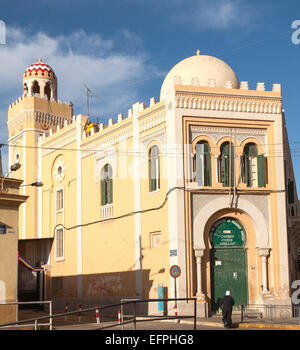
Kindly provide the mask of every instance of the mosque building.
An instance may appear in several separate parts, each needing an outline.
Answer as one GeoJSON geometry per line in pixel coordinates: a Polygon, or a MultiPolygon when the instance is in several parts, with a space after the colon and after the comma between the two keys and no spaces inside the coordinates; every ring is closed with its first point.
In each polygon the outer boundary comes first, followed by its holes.
{"type": "MultiPolygon", "coordinates": [[[[20,206],[19,221],[19,254],[34,266],[44,268],[44,278],[37,278],[33,272],[19,265],[19,298],[27,299],[35,292],[35,298],[54,301],[54,307],[62,307],[65,303],[91,305],[128,298],[157,298],[158,288],[163,288],[165,297],[174,297],[174,279],[170,274],[170,266],[179,265],[181,275],[176,279],[177,297],[197,297],[199,314],[205,315],[218,308],[218,300],[229,289],[236,302],[236,307],[248,304],[291,304],[291,282],[299,277],[299,206],[286,128],[280,84],[274,83],[271,90],[266,90],[264,82],[258,82],[256,88],[251,91],[247,81],[239,81],[233,69],[219,58],[200,54],[199,49],[196,55],[186,58],[174,66],[166,76],[161,87],[160,99],[151,98],[148,106],[140,102],[133,104],[126,117],[121,113],[106,123],[90,123],[88,115],[73,115],[73,104],[59,100],[57,78],[52,68],[41,60],[29,66],[23,76],[23,95],[10,105],[8,113],[9,146],[9,166],[17,162],[22,165],[13,175],[25,184],[42,183],[40,187],[22,186],[21,194],[29,198],[20,206]]],[[[189,303],[182,303],[181,310],[188,309],[189,303]]],[[[157,311],[153,305],[151,312],[157,311]]]]}

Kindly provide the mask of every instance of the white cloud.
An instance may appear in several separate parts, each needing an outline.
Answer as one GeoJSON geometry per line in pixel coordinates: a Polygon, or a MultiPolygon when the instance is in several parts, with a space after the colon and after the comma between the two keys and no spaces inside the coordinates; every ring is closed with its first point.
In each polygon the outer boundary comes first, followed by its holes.
{"type": "Polygon", "coordinates": [[[207,1],[202,0],[195,2],[190,2],[190,6],[186,6],[186,9],[182,9],[182,13],[175,15],[177,19],[183,22],[192,24],[195,28],[202,29],[227,30],[236,27],[247,27],[256,14],[256,10],[250,4],[244,0],[213,0],[207,1]]]}
{"type": "MultiPolygon", "coordinates": [[[[134,83],[146,78],[157,75],[157,70],[147,63],[147,57],[140,48],[137,52],[125,53],[116,48],[115,39],[104,39],[99,33],[89,34],[82,30],[78,30],[66,35],[51,36],[43,32],[29,33],[26,29],[14,28],[7,28],[6,45],[0,45],[0,77],[1,81],[0,90],[0,142],[7,143],[7,125],[6,127],[8,105],[22,94],[22,79],[25,69],[40,57],[53,68],[58,78],[58,98],[64,101],[72,101],[74,105],[74,113],[86,113],[86,97],[83,82],[98,94],[104,97],[91,100],[91,112],[100,117],[115,117],[119,113],[127,114],[127,109],[140,98],[139,91],[140,85],[134,83]]],[[[138,40],[135,34],[126,31],[122,41],[138,40]]]]}

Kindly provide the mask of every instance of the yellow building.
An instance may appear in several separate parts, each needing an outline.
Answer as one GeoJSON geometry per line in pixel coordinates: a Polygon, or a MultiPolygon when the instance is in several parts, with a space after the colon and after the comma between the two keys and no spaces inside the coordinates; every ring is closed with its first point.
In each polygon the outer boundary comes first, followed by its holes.
{"type": "MultiPolygon", "coordinates": [[[[242,304],[291,304],[291,281],[297,277],[295,248],[291,235],[296,238],[299,207],[285,126],[280,83],[273,84],[272,91],[266,91],[264,83],[259,82],[254,90],[249,89],[247,81],[239,82],[235,72],[219,58],[203,55],[198,51],[196,55],[181,61],[171,69],[162,84],[159,101],[151,97],[149,106],[139,102],[133,104],[126,117],[121,113],[106,124],[90,124],[87,115],[73,115],[72,103],[57,100],[57,79],[52,68],[40,60],[27,68],[23,77],[23,95],[9,107],[8,116],[9,141],[9,163],[19,162],[23,165],[15,174],[26,183],[43,181],[43,188],[23,187],[23,194],[30,197],[21,207],[19,244],[20,254],[33,263],[46,269],[45,300],[54,299],[54,306],[61,307],[67,302],[76,305],[80,302],[93,305],[129,297],[156,298],[158,286],[162,285],[168,297],[174,297],[174,281],[169,272],[171,265],[180,265],[181,273],[177,281],[177,297],[198,297],[199,313],[204,314],[217,308],[218,299],[229,288],[238,306],[242,304]]],[[[30,289],[34,283],[22,275],[21,290],[30,289]]],[[[181,311],[188,310],[189,305],[181,304],[181,311]]]]}
{"type": "MultiPolygon", "coordinates": [[[[0,180],[0,254],[1,258],[0,271],[0,323],[13,322],[17,320],[17,305],[15,304],[18,300],[17,286],[18,284],[18,233],[19,227],[18,223],[19,213],[19,208],[21,204],[26,202],[27,197],[19,194],[19,188],[22,182],[22,180],[4,177],[1,173],[0,180]]],[[[0,164],[1,162],[1,154],[0,156],[0,164]]]]}

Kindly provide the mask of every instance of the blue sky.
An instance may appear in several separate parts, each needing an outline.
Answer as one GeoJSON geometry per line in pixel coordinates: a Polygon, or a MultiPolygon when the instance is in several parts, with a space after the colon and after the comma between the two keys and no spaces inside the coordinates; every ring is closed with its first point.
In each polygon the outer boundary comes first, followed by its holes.
{"type": "MultiPolygon", "coordinates": [[[[256,89],[256,82],[265,82],[267,90],[272,90],[272,83],[282,83],[283,107],[286,112],[286,122],[294,164],[296,182],[300,185],[300,127],[300,44],[292,43],[292,23],[296,20],[300,20],[300,3],[296,0],[262,0],[88,0],[80,1],[70,0],[10,1],[0,0],[0,20],[4,21],[6,26],[6,44],[0,46],[0,142],[7,143],[7,128],[6,123],[8,105],[22,94],[22,75],[27,66],[41,57],[44,61],[52,66],[58,78],[58,93],[61,100],[74,102],[74,113],[86,112],[86,101],[83,81],[101,97],[91,100],[91,115],[93,120],[105,121],[122,113],[126,114],[132,104],[138,101],[148,103],[152,96],[159,98],[161,84],[168,71],[181,60],[195,54],[198,48],[204,54],[219,57],[232,67],[240,80],[248,80],[250,89],[256,89]]],[[[6,159],[5,149],[3,150],[4,162],[6,159]]]]}

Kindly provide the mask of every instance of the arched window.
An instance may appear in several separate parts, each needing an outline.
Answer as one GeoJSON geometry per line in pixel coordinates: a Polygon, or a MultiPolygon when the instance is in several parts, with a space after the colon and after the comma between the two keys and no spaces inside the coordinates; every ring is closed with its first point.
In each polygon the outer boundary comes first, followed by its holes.
{"type": "Polygon", "coordinates": [[[50,100],[51,94],[51,89],[50,84],[48,81],[45,85],[44,90],[44,95],[47,96],[47,99],[50,100]]]}
{"type": "Polygon", "coordinates": [[[212,182],[211,175],[211,150],[209,145],[208,142],[204,141],[199,141],[196,145],[196,150],[194,167],[194,171],[196,175],[195,178],[196,181],[199,186],[211,186],[212,182]]]}
{"type": "Polygon", "coordinates": [[[225,187],[229,187],[229,186],[233,187],[235,182],[234,173],[235,166],[234,161],[234,150],[233,146],[231,142],[224,142],[221,146],[221,153],[219,159],[219,182],[223,183],[224,188],[225,187]]]}
{"type": "Polygon", "coordinates": [[[28,87],[26,83],[24,83],[23,90],[23,95],[27,96],[28,92],[28,87]]]}
{"type": "Polygon", "coordinates": [[[112,167],[108,164],[106,164],[103,168],[101,174],[101,205],[113,204],[113,190],[112,171],[112,167]]]}
{"type": "Polygon", "coordinates": [[[160,174],[159,153],[159,149],[157,145],[155,145],[150,148],[149,153],[149,188],[150,192],[158,190],[160,187],[160,174]]]}
{"type": "Polygon", "coordinates": [[[40,94],[40,87],[37,81],[34,81],[32,87],[32,94],[40,94]]]}
{"type": "Polygon", "coordinates": [[[248,187],[264,187],[266,183],[266,159],[263,154],[258,155],[258,151],[257,147],[255,143],[247,143],[244,148],[243,161],[243,167],[242,171],[243,177],[243,182],[247,184],[248,187]]]}
{"type": "Polygon", "coordinates": [[[244,167],[243,171],[244,175],[244,181],[247,185],[249,187],[256,187],[258,186],[257,169],[257,155],[258,153],[256,145],[253,143],[247,143],[244,148],[244,156],[243,154],[244,167]]]}

